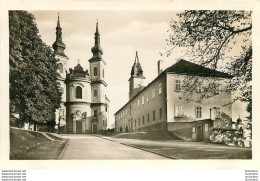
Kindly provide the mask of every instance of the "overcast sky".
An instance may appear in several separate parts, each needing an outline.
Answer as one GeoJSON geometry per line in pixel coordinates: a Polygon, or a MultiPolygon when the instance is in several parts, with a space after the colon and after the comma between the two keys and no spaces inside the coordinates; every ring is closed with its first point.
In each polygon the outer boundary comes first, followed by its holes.
{"type": "MultiPolygon", "coordinates": [[[[92,57],[91,49],[94,44],[94,35],[97,18],[99,23],[99,29],[101,40],[101,46],[104,52],[103,57],[107,64],[106,69],[106,80],[108,84],[107,95],[110,100],[110,110],[109,125],[114,122],[113,114],[128,101],[129,87],[129,81],[131,68],[134,62],[135,52],[138,51],[139,59],[142,66],[147,83],[151,82],[157,75],[157,61],[163,59],[165,68],[175,63],[177,59],[184,55],[179,51],[174,51],[170,58],[161,57],[159,53],[164,51],[166,47],[166,39],[169,35],[168,31],[170,22],[172,18],[176,18],[177,11],[29,11],[35,16],[41,37],[45,43],[51,46],[56,38],[56,29],[58,12],[60,13],[60,19],[63,35],[63,41],[66,45],[65,54],[69,57],[68,64],[69,68],[75,67],[79,58],[80,63],[85,69],[89,69],[89,64],[88,60],[92,57]]],[[[233,106],[233,110],[235,110],[234,116],[237,117],[239,113],[242,117],[244,113],[239,107],[233,106]]]]}

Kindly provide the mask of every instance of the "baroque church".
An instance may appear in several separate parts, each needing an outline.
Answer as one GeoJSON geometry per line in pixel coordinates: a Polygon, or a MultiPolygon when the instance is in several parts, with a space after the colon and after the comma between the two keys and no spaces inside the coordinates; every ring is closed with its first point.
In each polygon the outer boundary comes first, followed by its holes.
{"type": "Polygon", "coordinates": [[[103,51],[100,45],[100,36],[98,26],[98,21],[96,24],[95,43],[91,51],[93,55],[89,60],[89,64],[90,71],[83,69],[79,62],[74,68],[68,68],[67,64],[69,59],[64,52],[66,47],[62,40],[62,29],[60,23],[59,15],[56,30],[56,40],[52,45],[56,59],[58,60],[58,73],[60,74],[58,81],[60,84],[60,89],[62,96],[60,108],[56,112],[56,122],[61,133],[70,133],[79,134],[90,133],[94,134],[106,131],[108,119],[109,105],[109,100],[106,94],[106,90],[107,84],[105,80],[105,71],[106,63],[102,57],[103,51]]]}

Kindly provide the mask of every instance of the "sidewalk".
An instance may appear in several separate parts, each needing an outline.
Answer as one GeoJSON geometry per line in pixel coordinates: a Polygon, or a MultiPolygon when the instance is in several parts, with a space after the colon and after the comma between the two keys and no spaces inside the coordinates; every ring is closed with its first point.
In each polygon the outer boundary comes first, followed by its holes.
{"type": "Polygon", "coordinates": [[[137,148],[168,156],[172,158],[179,159],[252,159],[252,148],[247,148],[233,147],[209,143],[197,142],[187,142],[172,140],[174,141],[149,141],[145,140],[127,139],[114,138],[102,136],[99,136],[105,139],[123,144],[137,148]]]}

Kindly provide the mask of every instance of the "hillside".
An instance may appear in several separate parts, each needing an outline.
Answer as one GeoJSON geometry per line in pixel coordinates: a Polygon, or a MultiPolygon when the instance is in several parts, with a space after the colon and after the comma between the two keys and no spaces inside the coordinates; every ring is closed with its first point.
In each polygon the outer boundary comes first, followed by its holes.
{"type": "Polygon", "coordinates": [[[41,132],[37,132],[25,130],[14,128],[10,128],[10,159],[13,160],[19,159],[26,160],[33,160],[38,159],[36,160],[47,159],[57,159],[59,155],[59,154],[65,145],[67,141],[67,140],[62,138],[58,135],[57,134],[41,132]]]}

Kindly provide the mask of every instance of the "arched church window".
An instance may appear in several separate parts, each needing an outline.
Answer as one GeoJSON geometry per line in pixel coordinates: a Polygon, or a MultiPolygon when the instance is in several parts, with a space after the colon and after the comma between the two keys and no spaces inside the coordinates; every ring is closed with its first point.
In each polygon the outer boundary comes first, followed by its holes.
{"type": "Polygon", "coordinates": [[[94,67],[94,76],[97,76],[97,67],[94,67]]]}
{"type": "Polygon", "coordinates": [[[78,99],[82,99],[82,88],[79,86],[77,86],[76,89],[76,98],[78,99]]]}

